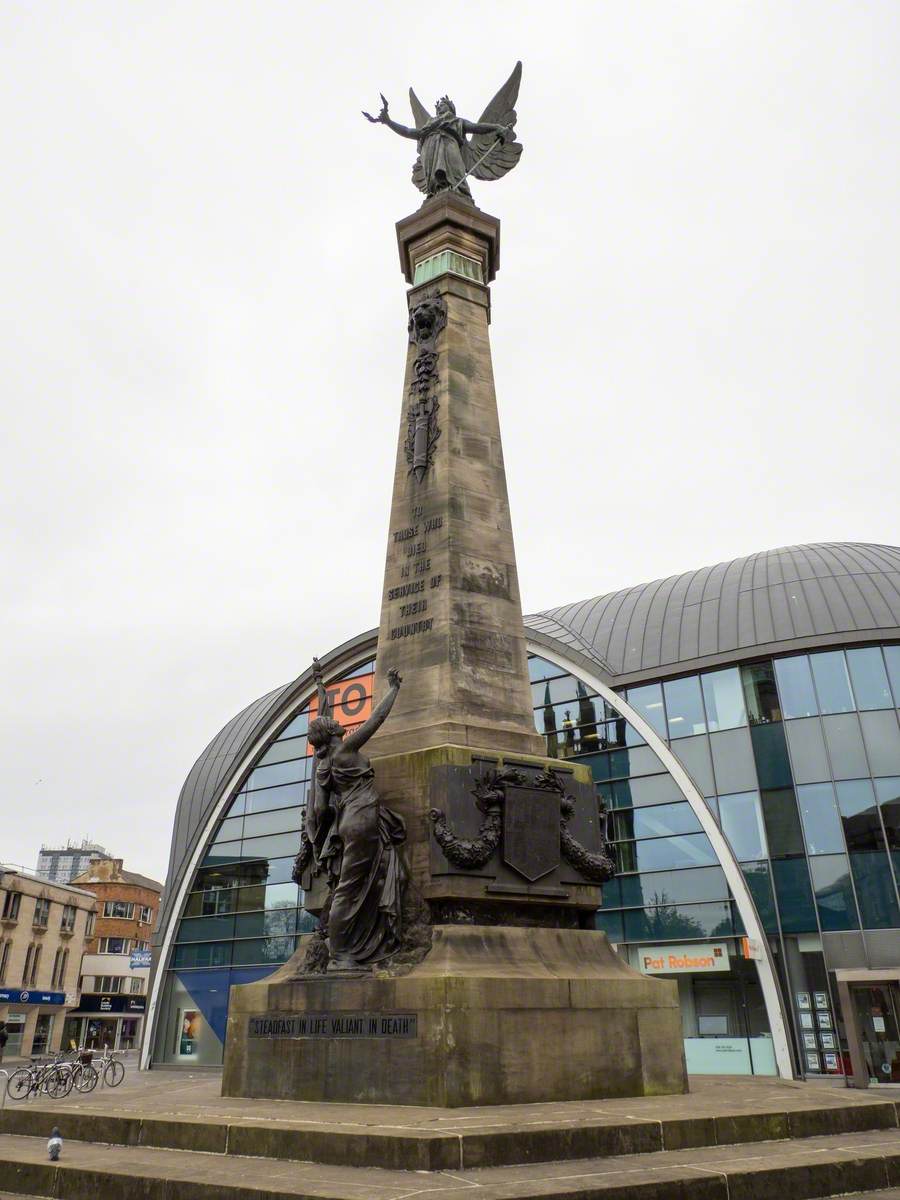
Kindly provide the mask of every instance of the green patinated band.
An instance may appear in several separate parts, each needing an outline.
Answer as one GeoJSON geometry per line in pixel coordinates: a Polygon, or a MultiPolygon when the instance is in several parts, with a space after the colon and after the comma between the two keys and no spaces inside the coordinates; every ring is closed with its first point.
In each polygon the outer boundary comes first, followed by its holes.
{"type": "Polygon", "coordinates": [[[415,263],[414,285],[425,283],[444,273],[453,273],[483,284],[483,274],[481,262],[467,257],[448,249],[415,263]]]}

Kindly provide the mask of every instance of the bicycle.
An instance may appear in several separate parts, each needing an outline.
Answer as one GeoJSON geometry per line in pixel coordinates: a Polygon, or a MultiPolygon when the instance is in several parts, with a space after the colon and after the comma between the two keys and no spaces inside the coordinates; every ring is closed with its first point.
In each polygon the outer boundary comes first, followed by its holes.
{"type": "Polygon", "coordinates": [[[74,1057],[67,1064],[72,1075],[74,1088],[82,1094],[87,1094],[95,1088],[100,1078],[99,1073],[92,1063],[93,1053],[83,1048],[73,1052],[74,1057]]]}
{"type": "Polygon", "coordinates": [[[19,1100],[42,1093],[53,1099],[64,1099],[71,1091],[74,1085],[74,1076],[58,1055],[48,1063],[41,1063],[32,1058],[29,1066],[19,1068],[8,1077],[6,1085],[7,1095],[14,1100],[19,1100]]]}
{"type": "Polygon", "coordinates": [[[110,1051],[107,1047],[104,1051],[99,1063],[99,1071],[105,1087],[117,1087],[123,1081],[125,1074],[125,1066],[115,1055],[123,1053],[119,1051],[110,1051]]]}

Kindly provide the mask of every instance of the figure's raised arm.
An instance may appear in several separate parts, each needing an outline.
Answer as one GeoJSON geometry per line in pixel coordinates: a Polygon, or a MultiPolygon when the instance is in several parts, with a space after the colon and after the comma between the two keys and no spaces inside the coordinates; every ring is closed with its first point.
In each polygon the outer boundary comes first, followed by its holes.
{"type": "Polygon", "coordinates": [[[402,681],[401,677],[395,668],[388,671],[389,685],[389,690],[368,719],[356,730],[345,737],[343,743],[343,747],[348,749],[357,750],[364,745],[384,722],[391,710],[395,701],[402,681]]]}
{"type": "Polygon", "coordinates": [[[378,115],[374,117],[363,109],[363,114],[370,123],[381,123],[385,125],[401,136],[412,139],[417,139],[419,135],[417,130],[408,128],[391,119],[388,112],[388,102],[382,93],[381,95],[382,107],[378,115]]]}

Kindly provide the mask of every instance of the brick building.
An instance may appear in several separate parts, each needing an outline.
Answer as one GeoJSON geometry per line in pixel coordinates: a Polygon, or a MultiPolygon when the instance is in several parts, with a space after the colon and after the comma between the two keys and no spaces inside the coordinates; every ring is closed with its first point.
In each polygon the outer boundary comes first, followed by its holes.
{"type": "Polygon", "coordinates": [[[85,942],[92,935],[96,904],[94,894],[73,886],[52,883],[18,867],[0,866],[0,1021],[6,1024],[8,1039],[4,1055],[6,1059],[55,1051],[61,1044],[64,1016],[78,1005],[79,978],[85,942]]]}
{"type": "Polygon", "coordinates": [[[121,859],[95,857],[86,871],[76,877],[72,884],[93,894],[97,900],[97,915],[94,935],[86,946],[81,968],[81,1003],[67,1016],[66,1039],[80,1045],[126,1049],[138,1048],[142,1035],[150,962],[151,936],[158,914],[162,884],[145,876],[125,870],[121,859]]]}

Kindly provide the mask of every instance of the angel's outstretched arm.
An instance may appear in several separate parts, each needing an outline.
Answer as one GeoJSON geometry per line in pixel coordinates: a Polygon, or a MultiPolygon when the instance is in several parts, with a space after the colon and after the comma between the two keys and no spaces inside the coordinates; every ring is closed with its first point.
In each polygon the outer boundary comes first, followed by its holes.
{"type": "Polygon", "coordinates": [[[368,719],[357,730],[346,736],[343,742],[344,748],[356,750],[366,743],[383,723],[392,709],[402,681],[398,671],[391,669],[389,673],[390,686],[387,693],[368,719]]]}
{"type": "Polygon", "coordinates": [[[363,115],[372,123],[381,123],[385,125],[401,136],[412,139],[417,139],[419,135],[417,130],[411,129],[396,122],[389,116],[388,109],[388,103],[383,94],[381,94],[382,108],[377,116],[374,117],[367,112],[363,111],[363,115]]]}

